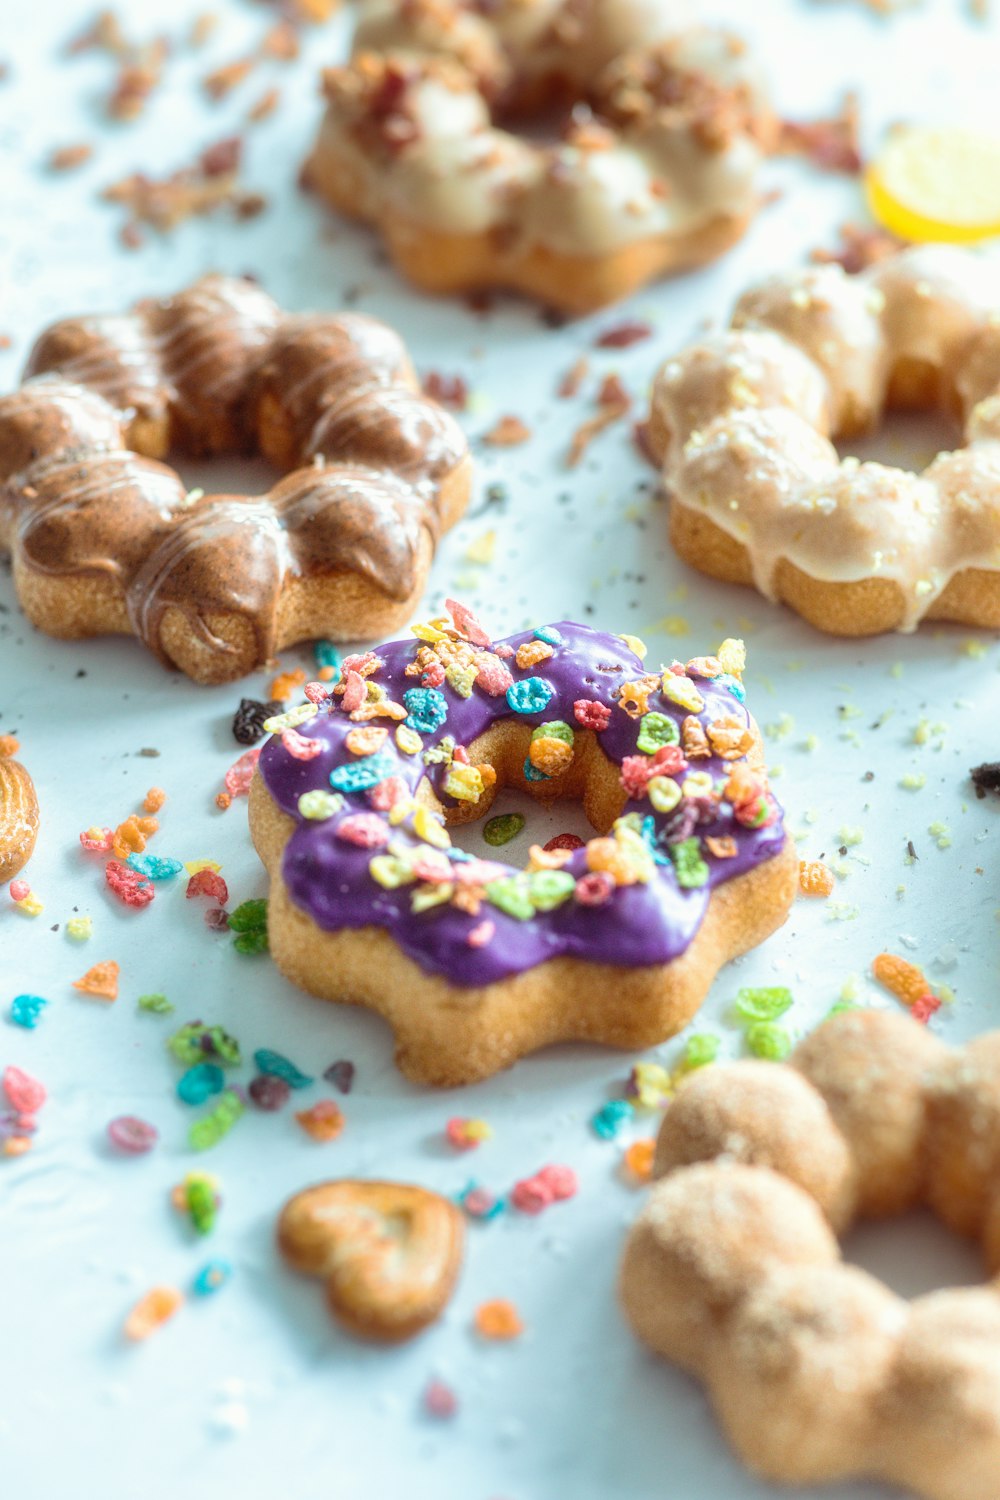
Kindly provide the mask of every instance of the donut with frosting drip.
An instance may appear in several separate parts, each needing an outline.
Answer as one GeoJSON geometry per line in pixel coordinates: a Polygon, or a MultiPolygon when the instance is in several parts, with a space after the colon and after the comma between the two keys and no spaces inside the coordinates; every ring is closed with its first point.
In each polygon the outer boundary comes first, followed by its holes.
{"type": "Polygon", "coordinates": [[[406,621],[422,591],[438,536],[465,510],[471,465],[464,437],[448,413],[420,393],[405,347],[390,328],[359,313],[287,315],[252,282],[211,274],[172,298],[142,303],[125,316],[70,318],[42,333],[30,357],[23,386],[0,400],[0,544],[12,552],[15,581],[25,613],[42,631],[65,638],[132,632],[164,662],[207,684],[233,680],[262,665],[284,646],[308,637],[372,638],[406,621]],[[170,456],[262,455],[287,473],[268,494],[190,493],[176,472],[162,461],[170,456]]]}
{"type": "Polygon", "coordinates": [[[753,585],[769,599],[784,602],[817,628],[846,637],[915,629],[922,619],[953,621],[982,628],[1000,628],[1000,284],[995,265],[964,249],[929,245],[904,252],[855,277],[830,264],[776,275],[742,295],[728,331],[694,342],[664,364],[655,379],[648,436],[669,492],[671,540],[685,562],[723,581],[753,585]],[[922,474],[838,454],[831,440],[849,438],[876,427],[886,409],[933,409],[956,421],[965,445],[937,455],[922,474]]]}
{"type": "Polygon", "coordinates": [[[705,263],[740,239],[758,207],[754,181],[761,154],[774,137],[774,123],[756,67],[739,38],[699,23],[697,8],[677,0],[504,0],[485,6],[465,0],[362,0],[351,62],[324,74],[325,116],[306,177],[338,210],[378,227],[398,268],[421,288],[444,293],[508,286],[570,313],[584,313],[621,298],[653,278],[705,263]],[[533,123],[535,139],[514,131],[533,123]]]}
{"type": "Polygon", "coordinates": [[[273,957],[289,978],[320,997],[364,1004],[386,1015],[396,1034],[400,1067],[419,1081],[451,1085],[487,1076],[546,1043],[577,1037],[633,1048],[660,1042],[689,1021],[722,963],[759,942],[783,921],[796,889],[797,864],[763,768],[759,736],[742,700],[743,643],[728,640],[717,655],[650,671],[636,652],[641,643],[565,622],[494,642],[466,609],[449,601],[450,617],[414,627],[415,636],[348,659],[328,695],[318,683],[307,690],[310,701],[273,722],[251,790],[251,833],[271,878],[269,933],[273,957]],[[540,800],[580,798],[596,835],[532,849],[525,869],[454,847],[449,827],[486,815],[502,785],[526,790],[540,800]]]}

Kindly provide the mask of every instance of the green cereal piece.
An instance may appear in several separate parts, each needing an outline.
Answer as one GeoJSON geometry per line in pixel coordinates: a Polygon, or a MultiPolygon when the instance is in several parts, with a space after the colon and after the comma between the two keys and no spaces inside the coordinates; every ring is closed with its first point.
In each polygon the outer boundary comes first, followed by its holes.
{"type": "Polygon", "coordinates": [[[571,897],[575,889],[576,881],[572,875],[562,870],[542,870],[533,872],[529,878],[529,897],[536,911],[548,912],[555,909],[571,897]]]}
{"type": "Polygon", "coordinates": [[[137,1002],[137,1010],[164,1015],[174,1013],[175,1007],[166,996],[160,993],[153,993],[139,996],[137,1002]]]}
{"type": "Polygon", "coordinates": [[[262,928],[240,933],[234,938],[234,950],[241,954],[253,956],[269,952],[269,942],[266,928],[262,928]]]}
{"type": "Polygon", "coordinates": [[[488,900],[508,915],[518,920],[527,921],[533,917],[535,909],[529,893],[528,883],[521,874],[502,878],[488,883],[485,887],[485,893],[488,900]]]}
{"type": "Polygon", "coordinates": [[[199,1151],[209,1149],[214,1146],[226,1136],[245,1111],[245,1106],[239,1095],[233,1089],[227,1089],[220,1097],[215,1109],[191,1125],[188,1134],[188,1139],[191,1149],[199,1151]]]}
{"type": "Polygon", "coordinates": [[[194,1022],[184,1026],[167,1039],[166,1045],[175,1058],[186,1067],[205,1061],[217,1061],[226,1066],[239,1066],[242,1060],[238,1042],[220,1026],[194,1022]]]}
{"type": "Polygon", "coordinates": [[[268,904],[265,898],[243,901],[228,917],[228,925],[231,930],[238,933],[248,932],[262,928],[266,929],[268,904]]]}
{"type": "Polygon", "coordinates": [[[525,825],[526,819],[521,813],[509,813],[491,817],[485,824],[483,828],[483,839],[492,846],[499,847],[509,842],[519,834],[525,825]]]}
{"type": "Polygon", "coordinates": [[[674,864],[676,879],[681,888],[697,888],[705,885],[709,877],[709,868],[701,856],[699,839],[694,836],[669,847],[669,852],[674,864]]]}
{"type": "Polygon", "coordinates": [[[549,721],[534,728],[531,737],[532,741],[546,737],[555,738],[571,746],[574,744],[575,737],[574,732],[570,725],[563,720],[549,721]]]}
{"type": "Polygon", "coordinates": [[[654,754],[659,748],[679,743],[679,728],[671,717],[655,711],[651,711],[642,716],[636,747],[640,753],[654,754]]]}
{"type": "Polygon", "coordinates": [[[739,989],[734,1007],[738,1017],[745,1023],[764,1022],[772,1022],[782,1015],[791,1007],[793,1000],[792,992],[784,987],[745,988],[739,989]]]}
{"type": "Polygon", "coordinates": [[[720,1046],[720,1038],[712,1033],[697,1033],[687,1039],[681,1065],[685,1071],[692,1071],[712,1063],[716,1060],[720,1046]]]}
{"type": "Polygon", "coordinates": [[[746,1037],[748,1048],[755,1057],[775,1061],[781,1061],[789,1055],[792,1045],[789,1033],[782,1027],[770,1021],[757,1021],[748,1027],[746,1037]]]}

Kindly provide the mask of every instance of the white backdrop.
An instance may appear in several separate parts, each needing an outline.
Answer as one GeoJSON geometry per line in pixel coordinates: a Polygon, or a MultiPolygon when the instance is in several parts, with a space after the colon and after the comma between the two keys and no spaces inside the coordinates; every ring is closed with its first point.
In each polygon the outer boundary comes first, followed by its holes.
{"type": "MultiPolygon", "coordinates": [[[[121,820],[154,782],[169,792],[157,852],[220,861],[235,901],[266,891],[240,803],[221,815],[212,799],[238,750],[228,724],[241,692],[264,697],[269,676],[210,692],[164,672],[132,642],[61,644],[33,634],[19,614],[8,572],[0,575],[0,732],[18,732],[42,802],[45,825],[28,875],[46,910],[31,922],[0,897],[0,1060],[37,1074],[51,1091],[34,1151],[0,1166],[0,1490],[30,1500],[61,1493],[112,1500],[215,1496],[226,1486],[248,1496],[463,1496],[463,1500],[764,1499],[779,1492],[749,1477],[727,1451],[697,1387],[637,1347],[617,1314],[612,1288],[623,1232],[640,1199],[616,1174],[623,1145],[598,1141],[587,1120],[624,1079],[631,1059],[599,1049],[560,1048],[484,1085],[447,1096],[414,1089],[395,1073],[387,1030],[371,1017],[321,1005],[287,986],[266,959],[240,959],[175,887],[138,915],[117,905],[76,845],[80,828],[121,820]],[[444,1320],[410,1347],[388,1353],[355,1345],[327,1321],[318,1284],[295,1280],[271,1247],[274,1214],[287,1194],[322,1175],[385,1173],[456,1193],[472,1176],[499,1193],[547,1161],[568,1162],[581,1175],[579,1197],[537,1220],[510,1214],[471,1229],[464,1278],[444,1320]],[[172,1094],[178,1072],[162,1045],[172,1026],[196,1017],[224,1023],[244,1045],[278,1047],[311,1073],[348,1056],[359,1070],[339,1141],[311,1144],[290,1116],[250,1113],[217,1151],[196,1162],[183,1146],[190,1113],[172,1094]],[[233,1261],[232,1283],[140,1347],[124,1347],[119,1329],[130,1304],[153,1283],[186,1284],[210,1253],[233,1261]],[[196,1164],[219,1175],[224,1204],[213,1240],[193,1244],[168,1204],[169,1188],[196,1164]],[[469,1331],[474,1307],[493,1295],[515,1300],[528,1330],[517,1344],[485,1346],[469,1331]],[[104,1142],[106,1121],[127,1112],[156,1122],[162,1143],[145,1159],[117,1159],[104,1142]],[[77,996],[70,985],[93,961],[115,957],[122,966],[121,998],[112,1007],[77,996]],[[462,1158],[441,1142],[453,1114],[484,1116],[496,1138],[462,1158]],[[449,1381],[461,1405],[452,1423],[434,1425],[420,1412],[420,1394],[432,1373],[449,1381]],[[51,1000],[34,1033],[8,1023],[9,1000],[26,990],[51,1000]],[[137,1013],[137,995],[162,990],[178,1007],[171,1019],[137,1013]],[[66,939],[64,923],[76,910],[93,916],[94,938],[82,948],[66,939]]],[[[833,239],[837,222],[859,212],[857,184],[782,162],[766,174],[786,191],[721,266],[641,293],[627,306],[554,333],[529,305],[505,301],[488,319],[414,294],[379,265],[375,242],[298,194],[294,179],[318,118],[317,68],[343,52],[343,22],[310,33],[299,64],[270,70],[284,93],[280,111],[248,135],[246,185],[269,195],[270,210],[250,224],[198,220],[132,254],[116,243],[117,211],[96,201],[99,188],[135,168],[164,172],[235,128],[269,79],[267,68],[221,104],[206,103],[195,84],[208,67],[241,56],[263,31],[266,7],[219,0],[220,27],[205,53],[177,56],[141,122],[106,126],[98,105],[111,68],[103,57],[61,58],[61,43],[90,17],[74,0],[5,1],[0,16],[0,54],[12,67],[0,91],[0,328],[14,343],[0,358],[0,387],[14,385],[34,332],[57,314],[121,307],[137,294],[172,291],[203,270],[254,271],[289,308],[336,307],[346,287],[405,334],[421,367],[464,373],[473,393],[464,421],[474,438],[509,410],[534,427],[530,445],[479,457],[474,509],[438,553],[426,605],[458,592],[500,633],[568,615],[644,636],[655,658],[711,650],[725,633],[748,637],[752,704],[771,734],[778,789],[805,854],[835,856],[845,827],[861,829],[831,905],[799,903],[775,940],[720,976],[695,1028],[718,1030],[729,1055],[740,1043],[723,1016],[739,984],[787,983],[796,995],[788,1024],[804,1033],[856,975],[859,999],[892,1006],[865,975],[881,948],[907,952],[957,995],[934,1029],[955,1041],[989,1027],[998,1017],[997,804],[972,797],[967,767],[999,756],[997,645],[950,629],[855,644],[822,638],[753,594],[712,585],[680,566],[666,543],[664,507],[622,424],[602,437],[576,473],[561,464],[571,430],[592,407],[555,400],[556,381],[583,352],[598,373],[617,369],[641,406],[655,363],[708,320],[721,320],[747,280],[833,239]],[[624,352],[592,350],[595,332],[625,316],[651,320],[655,337],[624,352]],[[50,148],[81,140],[97,147],[87,168],[57,179],[40,170],[50,148]],[[495,562],[477,566],[465,554],[495,529],[495,562]],[[508,505],[481,512],[487,485],[503,480],[508,505]],[[927,776],[916,793],[898,786],[908,771],[927,776]],[[913,742],[920,721],[935,726],[923,746],[913,742]]],[[[976,118],[995,96],[998,32],[971,21],[959,0],[939,0],[884,23],[854,4],[730,3],[711,10],[737,20],[765,53],[781,109],[802,116],[833,109],[844,85],[860,87],[868,143],[894,118],[976,118]]],[[[977,1275],[973,1255],[924,1224],[858,1235],[852,1249],[905,1290],[977,1275]]],[[[183,34],[197,8],[186,0],[136,0],[127,28],[183,34]]],[[[532,817],[534,838],[577,824],[567,810],[532,817]]],[[[826,1500],[881,1500],[888,1491],[840,1485],[826,1500]]]]}

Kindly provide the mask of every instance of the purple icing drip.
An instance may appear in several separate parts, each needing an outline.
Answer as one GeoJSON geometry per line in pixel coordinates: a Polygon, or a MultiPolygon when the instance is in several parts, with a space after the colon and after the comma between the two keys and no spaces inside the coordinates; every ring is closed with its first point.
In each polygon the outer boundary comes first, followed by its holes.
{"type": "MultiPolygon", "coordinates": [[[[298,824],[284,851],[283,874],[291,899],[325,931],[384,927],[404,952],[426,972],[441,975],[457,986],[476,987],[504,979],[561,955],[631,968],[670,962],[686,950],[702,921],[712,888],[777,855],[786,841],[781,820],[758,830],[739,825],[726,804],[712,823],[698,829],[699,835],[734,837],[738,853],[724,860],[702,851],[710,873],[706,886],[690,889],[679,887],[671,864],[659,866],[650,883],[616,887],[611,899],[596,908],[571,900],[525,923],[485,901],[476,917],[448,904],[415,914],[411,909],[412,885],[386,890],[368,873],[372,852],[336,838],[337,823],[347,814],[371,810],[364,791],[347,795],[343,811],[324,821],[302,819],[296,804],[303,792],[330,788],[330,771],[346,762],[358,763],[342,743],[355,724],[339,709],[300,726],[300,733],[323,742],[323,751],[311,761],[289,756],[277,735],[266,743],[258,764],[271,797],[298,824]],[[495,923],[495,936],[480,948],[467,943],[469,932],[487,917],[495,923]]],[[[549,659],[523,671],[510,659],[505,660],[515,680],[539,676],[554,690],[552,698],[538,714],[513,714],[504,697],[492,697],[476,686],[466,700],[445,683],[441,689],[448,701],[448,719],[434,735],[423,735],[425,749],[447,734],[464,747],[500,719],[517,718],[529,726],[560,719],[577,728],[573,706],[578,698],[597,700],[613,710],[609,726],[598,737],[602,750],[614,763],[635,752],[641,724],[617,705],[616,689],[648,671],[620,638],[564,621],[556,627],[563,639],[549,659]]],[[[404,667],[413,660],[418,642],[407,639],[376,648],[384,665],[373,677],[397,703],[421,679],[404,675],[404,667]]],[[[724,715],[748,722],[747,712],[725,683],[698,678],[695,683],[706,704],[699,717],[704,724],[724,715]]],[[[387,719],[391,734],[383,749],[410,790],[427,774],[439,795],[443,769],[398,751],[387,719]]],[[[655,692],[649,706],[680,723],[687,713],[655,692]]],[[[714,757],[696,762],[691,769],[726,777],[730,765],[714,757]]],[[[577,850],[565,868],[576,877],[586,871],[585,851],[577,850]]],[[[623,811],[651,814],[649,800],[627,802],[623,811]]],[[[534,638],[530,630],[507,639],[513,650],[534,638]]],[[[512,867],[491,860],[497,877],[517,873],[512,867]]],[[[392,834],[408,843],[419,842],[403,827],[392,834]]],[[[669,820],[654,813],[657,832],[669,820]]]]}

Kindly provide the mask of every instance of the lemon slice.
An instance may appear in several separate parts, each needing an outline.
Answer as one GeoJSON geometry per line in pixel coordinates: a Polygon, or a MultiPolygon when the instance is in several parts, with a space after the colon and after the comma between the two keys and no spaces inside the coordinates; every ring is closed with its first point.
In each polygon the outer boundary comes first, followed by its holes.
{"type": "Polygon", "coordinates": [[[896,130],[867,169],[865,183],[869,205],[878,223],[901,238],[913,242],[940,241],[968,243],[1000,235],[1000,138],[958,127],[915,127],[896,130]]]}

